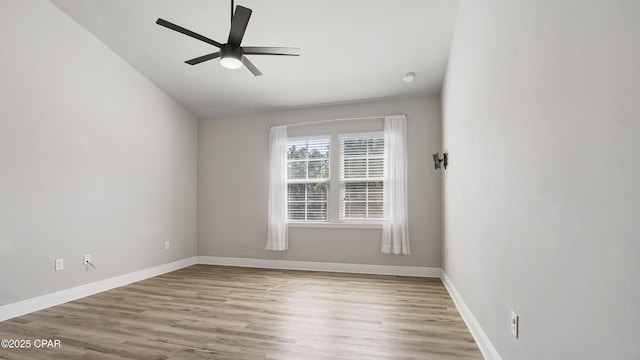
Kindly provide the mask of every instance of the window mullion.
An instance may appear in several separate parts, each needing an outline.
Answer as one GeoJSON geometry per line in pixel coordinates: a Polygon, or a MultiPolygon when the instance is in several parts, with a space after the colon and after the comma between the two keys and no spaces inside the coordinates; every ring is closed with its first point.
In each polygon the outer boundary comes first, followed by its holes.
{"type": "Polygon", "coordinates": [[[305,212],[305,221],[307,221],[309,220],[308,217],[309,216],[308,211],[308,184],[305,184],[305,199],[304,204],[305,212]]]}
{"type": "Polygon", "coordinates": [[[329,201],[329,218],[330,222],[339,222],[340,218],[342,204],[340,186],[340,179],[342,171],[341,167],[342,157],[340,143],[334,135],[331,139],[330,146],[330,153],[339,155],[333,157],[329,164],[330,168],[329,201]],[[331,174],[335,174],[332,177],[331,174]],[[335,189],[332,192],[331,189],[335,189]]]}
{"type": "Polygon", "coordinates": [[[367,157],[365,161],[366,166],[366,170],[365,177],[367,178],[367,182],[365,184],[365,190],[364,188],[365,196],[365,217],[369,219],[369,184],[368,180],[370,172],[369,165],[370,161],[369,160],[369,149],[368,142],[371,140],[367,140],[366,142],[365,140],[365,146],[367,157]]]}
{"type": "Polygon", "coordinates": [[[365,185],[365,217],[368,218],[369,218],[369,182],[366,182],[365,185]]]}

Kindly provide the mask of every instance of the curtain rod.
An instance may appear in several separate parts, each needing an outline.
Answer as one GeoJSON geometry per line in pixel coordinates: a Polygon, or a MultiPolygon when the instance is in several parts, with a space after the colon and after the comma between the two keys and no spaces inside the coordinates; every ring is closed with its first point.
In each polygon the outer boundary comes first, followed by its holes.
{"type": "MultiPolygon", "coordinates": [[[[311,125],[325,123],[333,122],[348,121],[366,120],[379,119],[384,119],[386,115],[381,115],[381,116],[359,117],[349,118],[345,118],[333,119],[313,121],[300,123],[290,124],[286,125],[287,127],[300,126],[311,125]]],[[[273,125],[268,127],[271,128],[275,126],[282,126],[280,125],[273,125]]],[[[406,114],[402,114],[400,115],[405,115],[406,117],[406,114]]]]}

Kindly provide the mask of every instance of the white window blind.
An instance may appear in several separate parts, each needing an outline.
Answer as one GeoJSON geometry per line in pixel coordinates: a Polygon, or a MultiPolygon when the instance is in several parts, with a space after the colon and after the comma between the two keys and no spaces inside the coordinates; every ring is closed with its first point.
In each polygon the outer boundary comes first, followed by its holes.
{"type": "Polygon", "coordinates": [[[384,157],[384,136],[382,132],[375,133],[343,134],[339,135],[340,149],[340,180],[341,202],[340,219],[345,221],[360,220],[383,219],[383,211],[384,157]]]}
{"type": "Polygon", "coordinates": [[[290,138],[287,142],[287,178],[288,220],[293,221],[322,221],[327,222],[329,218],[329,207],[330,153],[329,149],[330,143],[330,137],[299,138],[290,138]]]}

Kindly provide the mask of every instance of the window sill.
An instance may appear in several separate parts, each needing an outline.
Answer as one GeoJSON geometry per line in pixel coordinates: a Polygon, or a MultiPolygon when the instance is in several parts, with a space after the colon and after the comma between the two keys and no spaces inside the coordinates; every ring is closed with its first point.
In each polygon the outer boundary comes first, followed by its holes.
{"type": "Polygon", "coordinates": [[[352,222],[333,223],[325,222],[287,222],[288,227],[313,228],[337,228],[360,229],[382,229],[382,223],[374,223],[352,222]]]}

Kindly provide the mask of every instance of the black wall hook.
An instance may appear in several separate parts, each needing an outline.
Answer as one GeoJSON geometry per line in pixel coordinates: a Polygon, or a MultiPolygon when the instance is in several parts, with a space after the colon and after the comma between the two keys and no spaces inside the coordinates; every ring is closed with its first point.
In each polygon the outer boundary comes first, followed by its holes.
{"type": "Polygon", "coordinates": [[[434,162],[434,167],[436,170],[441,168],[443,165],[444,169],[447,169],[448,163],[448,153],[444,152],[442,158],[439,157],[439,153],[436,153],[432,155],[434,162]]]}

